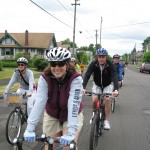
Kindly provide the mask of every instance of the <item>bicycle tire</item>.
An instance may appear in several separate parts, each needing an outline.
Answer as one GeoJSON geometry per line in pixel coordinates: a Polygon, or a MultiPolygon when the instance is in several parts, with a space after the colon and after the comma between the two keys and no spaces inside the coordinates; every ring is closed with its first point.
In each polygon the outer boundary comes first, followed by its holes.
{"type": "Polygon", "coordinates": [[[21,124],[21,117],[19,112],[16,112],[16,110],[13,110],[10,114],[7,120],[6,125],[6,138],[9,144],[13,145],[13,142],[14,138],[18,138],[20,136],[21,128],[22,127],[21,124]]]}
{"type": "Polygon", "coordinates": [[[96,148],[98,145],[99,131],[99,116],[100,115],[96,114],[93,119],[92,126],[91,124],[90,138],[89,146],[89,150],[96,150],[96,148]]]}

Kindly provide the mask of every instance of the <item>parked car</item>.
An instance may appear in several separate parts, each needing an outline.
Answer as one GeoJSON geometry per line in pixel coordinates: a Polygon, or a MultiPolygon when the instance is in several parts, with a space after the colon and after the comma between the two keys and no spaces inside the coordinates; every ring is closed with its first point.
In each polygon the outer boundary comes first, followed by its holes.
{"type": "Polygon", "coordinates": [[[150,63],[148,62],[146,62],[142,64],[140,68],[140,72],[142,73],[145,72],[149,72],[150,74],[150,63]]]}

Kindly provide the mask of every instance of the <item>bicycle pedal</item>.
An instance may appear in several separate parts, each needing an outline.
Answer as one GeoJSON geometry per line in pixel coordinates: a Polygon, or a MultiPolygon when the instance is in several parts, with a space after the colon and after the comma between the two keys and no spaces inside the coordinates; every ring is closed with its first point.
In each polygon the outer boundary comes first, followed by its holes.
{"type": "Polygon", "coordinates": [[[90,119],[90,124],[92,124],[93,120],[94,119],[90,119]]]}

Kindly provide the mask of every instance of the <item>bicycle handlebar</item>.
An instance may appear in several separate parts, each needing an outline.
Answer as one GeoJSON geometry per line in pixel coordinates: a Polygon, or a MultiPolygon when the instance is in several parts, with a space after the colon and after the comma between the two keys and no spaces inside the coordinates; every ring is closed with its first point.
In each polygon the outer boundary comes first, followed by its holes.
{"type": "MultiPolygon", "coordinates": [[[[40,137],[36,136],[36,140],[35,141],[47,142],[49,145],[53,145],[55,143],[60,143],[60,137],[53,138],[48,136],[45,135],[47,134],[42,134],[40,137]]],[[[24,140],[25,142],[25,139],[23,138],[15,138],[13,142],[15,147],[17,146],[18,148],[18,150],[22,150],[22,144],[24,140]]],[[[70,150],[75,150],[76,149],[76,145],[75,141],[73,141],[71,142],[70,143],[68,146],[70,147],[70,150]]]]}
{"type": "MultiPolygon", "coordinates": [[[[113,95],[110,93],[105,93],[97,94],[93,93],[96,95],[109,96],[113,95]]],[[[88,96],[92,96],[92,92],[86,92],[85,95],[88,96]]]]}

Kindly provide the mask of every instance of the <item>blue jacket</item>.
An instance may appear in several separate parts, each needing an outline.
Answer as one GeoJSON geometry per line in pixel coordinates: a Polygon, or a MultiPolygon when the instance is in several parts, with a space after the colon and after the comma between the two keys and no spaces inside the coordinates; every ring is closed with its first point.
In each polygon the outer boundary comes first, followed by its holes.
{"type": "Polygon", "coordinates": [[[123,67],[121,63],[116,63],[118,64],[115,64],[117,72],[119,82],[120,81],[122,81],[122,79],[123,67]]]}

